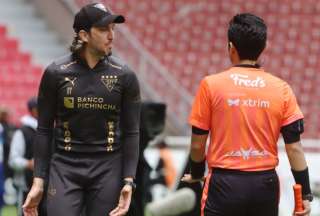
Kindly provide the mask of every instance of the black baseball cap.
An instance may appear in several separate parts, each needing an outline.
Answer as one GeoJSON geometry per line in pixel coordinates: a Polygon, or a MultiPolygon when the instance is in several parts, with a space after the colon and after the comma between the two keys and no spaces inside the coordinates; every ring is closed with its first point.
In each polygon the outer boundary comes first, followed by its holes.
{"type": "Polygon", "coordinates": [[[122,23],[126,22],[124,16],[114,14],[101,3],[93,3],[86,5],[80,9],[80,11],[75,15],[73,27],[74,31],[77,33],[81,30],[89,31],[91,27],[102,27],[106,26],[111,23],[122,23]]]}

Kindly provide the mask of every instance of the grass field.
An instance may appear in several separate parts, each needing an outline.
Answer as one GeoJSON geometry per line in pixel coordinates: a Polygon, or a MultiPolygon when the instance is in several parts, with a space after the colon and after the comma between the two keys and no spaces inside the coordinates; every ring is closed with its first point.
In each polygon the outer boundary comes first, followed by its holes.
{"type": "Polygon", "coordinates": [[[0,216],[15,216],[17,215],[17,211],[15,206],[6,206],[2,209],[1,214],[0,216]]]}

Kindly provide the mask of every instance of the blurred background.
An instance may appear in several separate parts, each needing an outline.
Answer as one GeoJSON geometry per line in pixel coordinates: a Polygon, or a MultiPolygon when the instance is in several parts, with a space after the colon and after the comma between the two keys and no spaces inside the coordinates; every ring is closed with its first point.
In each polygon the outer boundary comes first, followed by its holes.
{"type": "MultiPolygon", "coordinates": [[[[117,27],[114,53],[125,60],[136,72],[140,81],[144,100],[162,103],[166,105],[165,125],[160,134],[147,141],[144,155],[150,170],[149,178],[155,180],[161,174],[165,181],[153,181],[150,191],[149,203],[174,193],[179,186],[179,180],[185,169],[187,161],[190,131],[187,120],[193,97],[201,79],[206,75],[216,73],[231,66],[227,53],[227,25],[232,16],[241,12],[250,12],[262,17],[268,25],[268,45],[260,60],[261,65],[269,72],[284,79],[292,86],[305,117],[305,132],[303,136],[303,142],[309,167],[312,187],[318,197],[312,202],[313,216],[320,216],[320,142],[320,0],[139,0],[104,0],[100,1],[76,0],[0,0],[0,133],[6,129],[6,140],[0,139],[2,159],[6,181],[4,196],[5,208],[2,216],[16,216],[14,189],[10,180],[11,175],[6,164],[10,145],[10,137],[16,128],[21,125],[20,118],[27,113],[26,101],[37,94],[39,82],[45,67],[56,58],[66,53],[74,35],[72,28],[73,17],[82,5],[91,2],[102,2],[117,13],[123,14],[127,20],[125,24],[117,27]],[[163,156],[163,146],[158,143],[164,143],[171,156],[163,156]],[[162,172],[165,167],[170,171],[162,172]]],[[[292,190],[293,180],[280,138],[280,163],[278,168],[281,184],[280,216],[290,215],[293,208],[293,197],[292,190]]]]}

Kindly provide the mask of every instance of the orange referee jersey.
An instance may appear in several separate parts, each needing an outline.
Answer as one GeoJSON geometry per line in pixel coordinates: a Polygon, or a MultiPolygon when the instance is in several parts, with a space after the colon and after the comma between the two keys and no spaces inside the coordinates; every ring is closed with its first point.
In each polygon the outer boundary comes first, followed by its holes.
{"type": "Polygon", "coordinates": [[[277,143],[281,127],[282,127],[304,117],[300,110],[293,92],[289,85],[284,81],[264,71],[263,69],[250,67],[233,67],[228,70],[223,72],[205,77],[201,83],[194,101],[189,121],[191,125],[206,130],[210,130],[210,142],[206,157],[209,167],[216,167],[246,171],[258,171],[272,169],[276,167],[278,163],[278,156],[277,143]]]}

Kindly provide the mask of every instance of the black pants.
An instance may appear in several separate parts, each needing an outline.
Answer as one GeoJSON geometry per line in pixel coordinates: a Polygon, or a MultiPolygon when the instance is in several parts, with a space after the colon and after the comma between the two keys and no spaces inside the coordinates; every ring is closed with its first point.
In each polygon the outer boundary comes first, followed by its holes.
{"type": "Polygon", "coordinates": [[[221,169],[213,169],[209,182],[207,193],[207,198],[205,202],[204,211],[204,216],[233,216],[235,215],[240,216],[278,216],[279,188],[279,181],[276,172],[273,170],[257,172],[245,172],[221,169]]]}
{"type": "Polygon", "coordinates": [[[117,206],[119,199],[120,192],[122,184],[121,178],[122,170],[122,158],[120,152],[108,153],[84,153],[57,152],[53,156],[50,168],[49,185],[47,195],[47,210],[48,216],[61,216],[65,215],[72,216],[79,216],[85,207],[85,216],[101,216],[106,215],[117,206]]]}

